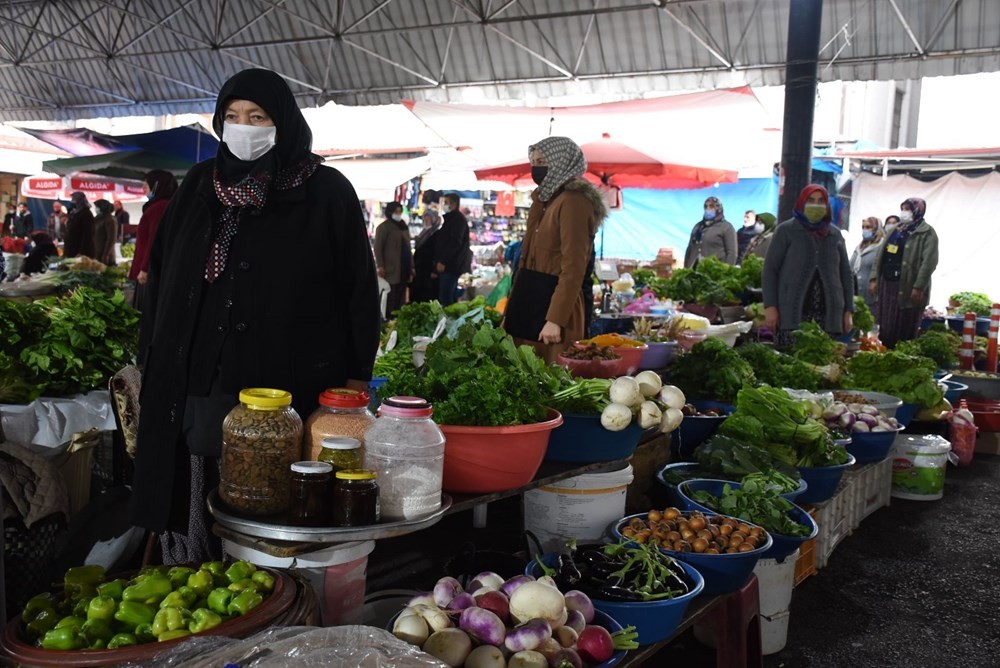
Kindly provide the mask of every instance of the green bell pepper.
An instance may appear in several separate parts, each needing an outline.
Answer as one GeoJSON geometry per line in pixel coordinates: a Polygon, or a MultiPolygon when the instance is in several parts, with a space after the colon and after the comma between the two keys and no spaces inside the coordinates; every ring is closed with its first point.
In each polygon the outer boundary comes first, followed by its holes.
{"type": "Polygon", "coordinates": [[[168,631],[161,635],[157,637],[157,641],[163,642],[180,638],[191,635],[191,632],[186,629],[178,629],[173,631],[168,631]]]}
{"type": "Polygon", "coordinates": [[[187,586],[194,590],[200,596],[206,596],[215,586],[215,582],[211,572],[203,569],[198,571],[190,576],[187,581],[187,586]]]}
{"type": "Polygon", "coordinates": [[[257,591],[257,587],[251,578],[244,578],[228,585],[227,589],[237,594],[247,590],[257,591]]]}
{"type": "Polygon", "coordinates": [[[255,583],[257,591],[262,593],[266,592],[269,593],[273,591],[275,583],[274,577],[266,571],[258,570],[251,577],[252,581],[255,583]]]}
{"type": "Polygon", "coordinates": [[[69,568],[64,575],[64,591],[67,598],[73,601],[83,597],[92,597],[96,595],[98,585],[102,583],[105,573],[104,567],[97,565],[69,568]]]}
{"type": "Polygon", "coordinates": [[[98,586],[97,591],[99,596],[109,597],[118,601],[122,600],[123,592],[127,582],[126,580],[120,578],[115,580],[110,581],[98,586]]]}
{"type": "Polygon", "coordinates": [[[188,628],[193,633],[199,633],[215,627],[222,623],[222,619],[220,615],[211,610],[201,608],[195,610],[192,614],[192,620],[188,628]]]}
{"type": "Polygon", "coordinates": [[[66,627],[53,629],[45,633],[41,644],[42,648],[49,650],[76,650],[81,649],[86,646],[86,642],[76,627],[68,626],[66,627]]]}
{"type": "Polygon", "coordinates": [[[208,596],[207,600],[208,608],[219,614],[227,614],[228,606],[234,596],[234,592],[227,588],[215,588],[208,596]]]}
{"type": "Polygon", "coordinates": [[[250,578],[257,568],[248,562],[240,560],[234,563],[225,572],[225,576],[231,584],[241,580],[250,578]]]}
{"type": "Polygon", "coordinates": [[[133,646],[138,644],[136,636],[130,633],[118,633],[109,640],[107,644],[107,649],[116,649],[129,646],[133,646]]]}
{"type": "Polygon", "coordinates": [[[156,613],[152,623],[152,633],[159,639],[165,632],[188,628],[190,614],[186,610],[182,611],[181,609],[168,607],[160,610],[156,613]]]}
{"type": "Polygon", "coordinates": [[[44,609],[35,613],[35,618],[26,624],[27,634],[30,640],[34,641],[41,637],[48,631],[54,628],[60,619],[60,615],[53,609],[44,609]]]}
{"type": "Polygon", "coordinates": [[[85,618],[77,616],[66,616],[61,619],[55,624],[54,628],[59,629],[71,627],[75,628],[79,630],[87,620],[85,618]]]}
{"type": "Polygon", "coordinates": [[[102,596],[97,596],[90,600],[87,611],[87,619],[88,621],[97,619],[110,622],[114,619],[114,614],[117,608],[117,603],[113,598],[102,596]]]}
{"type": "Polygon", "coordinates": [[[157,639],[152,632],[152,627],[151,623],[138,625],[135,629],[134,634],[139,644],[143,644],[153,642],[157,639]]]}
{"type": "Polygon", "coordinates": [[[247,589],[234,597],[227,607],[227,613],[234,615],[245,615],[261,604],[264,601],[262,595],[254,590],[247,589]]]}
{"type": "Polygon", "coordinates": [[[170,579],[165,575],[158,573],[153,573],[142,578],[132,585],[123,590],[123,601],[141,602],[156,605],[168,595],[173,589],[170,579]]]}
{"type": "Polygon", "coordinates": [[[28,623],[36,618],[39,613],[43,611],[55,611],[57,603],[54,596],[50,593],[46,592],[35,596],[28,600],[22,612],[22,620],[28,623]]]}
{"type": "Polygon", "coordinates": [[[98,640],[105,642],[109,641],[115,634],[110,622],[102,619],[92,619],[84,623],[80,630],[81,634],[88,643],[91,644],[98,640]]]}
{"type": "Polygon", "coordinates": [[[169,569],[167,576],[175,589],[185,584],[186,584],[188,577],[196,572],[195,569],[184,566],[176,566],[169,569]]]}
{"type": "Polygon", "coordinates": [[[169,607],[178,608],[191,608],[192,604],[197,600],[198,596],[190,587],[185,586],[180,589],[173,591],[162,600],[159,607],[161,609],[169,607]]]}
{"type": "Polygon", "coordinates": [[[134,629],[143,624],[151,624],[155,616],[156,612],[152,607],[144,603],[133,601],[123,601],[119,606],[113,617],[120,622],[126,627],[134,629]]]}

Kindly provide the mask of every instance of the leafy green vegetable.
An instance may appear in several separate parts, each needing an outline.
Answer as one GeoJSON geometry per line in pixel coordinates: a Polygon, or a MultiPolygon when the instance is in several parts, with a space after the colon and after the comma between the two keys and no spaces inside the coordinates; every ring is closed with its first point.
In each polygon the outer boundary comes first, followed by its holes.
{"type": "Polygon", "coordinates": [[[418,336],[429,337],[433,334],[441,318],[445,316],[445,311],[437,301],[419,302],[407,304],[397,311],[395,320],[388,324],[386,334],[394,330],[397,332],[397,346],[412,348],[413,344],[413,337],[418,336]]]}
{"type": "Polygon", "coordinates": [[[957,302],[958,306],[954,307],[954,312],[958,315],[962,315],[967,312],[975,312],[978,316],[989,317],[992,307],[993,302],[987,294],[965,291],[950,295],[949,302],[957,302]]]}
{"type": "Polygon", "coordinates": [[[853,320],[855,329],[863,333],[871,332],[874,328],[876,323],[873,315],[867,303],[863,297],[856,295],[854,298],[854,311],[853,320]]]}
{"type": "Polygon", "coordinates": [[[769,532],[785,536],[808,536],[812,529],[793,520],[786,514],[794,508],[793,504],[778,495],[778,492],[766,483],[758,480],[751,480],[736,488],[728,484],[724,486],[721,498],[702,490],[693,494],[694,500],[710,509],[760,526],[769,532]]]}
{"type": "Polygon", "coordinates": [[[899,342],[894,349],[901,353],[916,356],[920,356],[932,359],[939,369],[949,369],[957,364],[961,343],[961,339],[958,334],[942,327],[941,329],[930,329],[914,340],[899,342]]]}
{"type": "Polygon", "coordinates": [[[658,278],[656,274],[652,269],[639,268],[631,271],[631,275],[636,286],[645,286],[650,284],[658,278]]]}
{"type": "MultiPolygon", "coordinates": [[[[709,257],[701,260],[695,269],[678,269],[667,279],[653,281],[650,286],[658,298],[668,298],[678,301],[708,305],[719,305],[737,302],[746,285],[744,272],[740,268],[729,265],[714,257],[709,257]]],[[[746,274],[753,276],[755,267],[752,263],[746,274]]]]}
{"type": "Polygon", "coordinates": [[[740,283],[747,288],[762,288],[762,272],[764,263],[764,259],[754,254],[750,254],[741,259],[740,270],[740,283]]]}
{"type": "Polygon", "coordinates": [[[833,362],[840,348],[836,342],[816,323],[811,321],[806,321],[792,334],[794,341],[791,350],[792,356],[807,363],[819,366],[827,365],[833,362]]]}
{"type": "Polygon", "coordinates": [[[862,351],[852,356],[847,362],[848,376],[841,384],[852,389],[882,392],[898,397],[905,403],[914,403],[928,408],[938,405],[944,394],[933,377],[937,369],[937,363],[927,357],[917,357],[893,350],[885,353],[862,351]]]}
{"type": "Polygon", "coordinates": [[[794,478],[790,476],[775,470],[750,474],[743,477],[741,482],[743,486],[747,486],[751,482],[761,485],[768,489],[772,489],[780,495],[781,494],[794,491],[798,489],[800,482],[797,474],[794,478]]]}
{"type": "Polygon", "coordinates": [[[751,365],[758,383],[779,387],[814,391],[818,389],[822,381],[822,375],[816,371],[809,365],[802,361],[776,351],[772,348],[758,343],[749,343],[735,348],[738,354],[751,365]]]}
{"type": "Polygon", "coordinates": [[[784,473],[790,477],[799,475],[793,463],[789,464],[774,457],[766,450],[726,435],[717,433],[696,448],[693,454],[696,461],[707,470],[717,475],[730,476],[739,479],[747,475],[775,470],[784,473]]]}
{"type": "Polygon", "coordinates": [[[610,402],[609,392],[612,381],[607,379],[574,379],[567,373],[566,378],[562,384],[563,389],[553,395],[549,405],[564,414],[572,414],[595,415],[602,413],[604,409],[610,402]]]}
{"type": "Polygon", "coordinates": [[[681,389],[688,398],[714,400],[731,404],[740,390],[745,384],[753,384],[755,380],[753,369],[737,352],[727,346],[723,340],[717,337],[709,337],[695,345],[690,352],[678,358],[669,373],[669,380],[681,389]]]}

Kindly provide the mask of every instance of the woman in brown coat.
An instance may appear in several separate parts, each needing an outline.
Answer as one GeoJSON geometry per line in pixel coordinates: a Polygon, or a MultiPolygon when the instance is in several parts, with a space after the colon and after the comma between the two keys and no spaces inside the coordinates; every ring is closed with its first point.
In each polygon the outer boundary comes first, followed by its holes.
{"type": "Polygon", "coordinates": [[[115,266],[115,244],[117,236],[117,222],[113,215],[113,204],[101,198],[94,202],[99,214],[94,219],[94,258],[108,266],[115,266]]]}
{"type": "Polygon", "coordinates": [[[607,207],[601,194],[583,178],[587,165],[580,147],[570,139],[563,137],[548,137],[529,148],[532,176],[538,187],[533,193],[521,255],[505,314],[504,328],[520,343],[531,344],[547,362],[554,362],[562,351],[584,336],[585,308],[582,286],[589,280],[587,269],[591,256],[595,232],[607,215],[607,207]]]}

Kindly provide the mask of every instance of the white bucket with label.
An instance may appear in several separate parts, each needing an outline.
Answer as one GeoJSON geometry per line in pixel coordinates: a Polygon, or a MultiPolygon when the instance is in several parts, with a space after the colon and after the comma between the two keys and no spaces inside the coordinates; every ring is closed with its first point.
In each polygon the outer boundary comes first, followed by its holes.
{"type": "Polygon", "coordinates": [[[259,566],[288,569],[294,569],[309,581],[320,603],[323,625],[330,626],[355,623],[355,619],[360,616],[365,596],[368,555],[374,550],[375,540],[340,543],[324,549],[287,558],[275,557],[224,539],[223,548],[228,557],[245,560],[259,566]]]}
{"type": "Polygon", "coordinates": [[[895,439],[893,453],[891,497],[912,500],[937,500],[943,497],[945,474],[951,448],[950,442],[940,436],[930,435],[900,435],[895,439]]]}
{"type": "Polygon", "coordinates": [[[610,472],[581,475],[528,491],[524,493],[524,527],[538,537],[544,552],[559,551],[571,537],[577,539],[577,543],[600,542],[608,526],[625,515],[626,490],[633,479],[633,470],[630,464],[623,469],[610,472]]]}

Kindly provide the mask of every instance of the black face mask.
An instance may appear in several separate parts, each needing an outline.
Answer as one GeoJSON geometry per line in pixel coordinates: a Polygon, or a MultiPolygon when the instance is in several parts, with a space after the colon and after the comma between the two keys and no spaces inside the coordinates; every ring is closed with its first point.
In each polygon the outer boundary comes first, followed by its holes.
{"type": "Polygon", "coordinates": [[[531,175],[533,180],[536,184],[540,186],[544,179],[547,174],[548,168],[547,166],[531,166],[531,175]]]}

